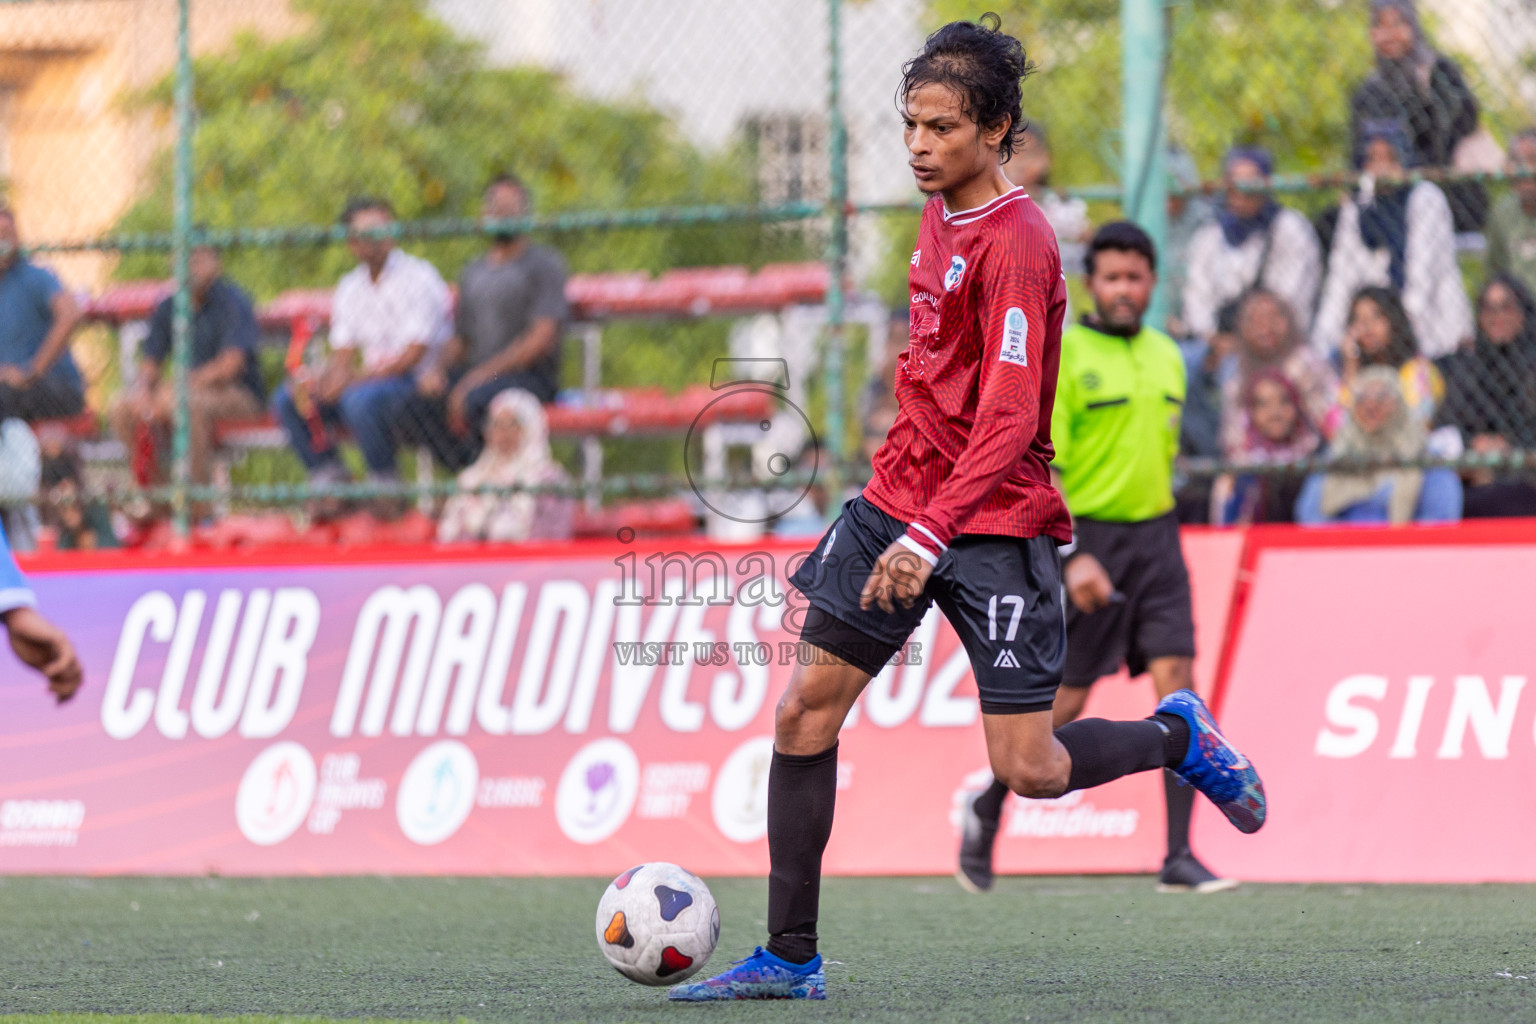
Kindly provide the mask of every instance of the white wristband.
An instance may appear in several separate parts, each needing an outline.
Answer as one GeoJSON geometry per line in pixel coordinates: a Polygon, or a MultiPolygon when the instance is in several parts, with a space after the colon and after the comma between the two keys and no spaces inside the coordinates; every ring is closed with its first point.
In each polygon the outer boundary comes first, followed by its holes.
{"type": "Polygon", "coordinates": [[[904,534],[896,540],[899,544],[918,555],[931,566],[937,566],[938,557],[908,535],[904,534]]]}

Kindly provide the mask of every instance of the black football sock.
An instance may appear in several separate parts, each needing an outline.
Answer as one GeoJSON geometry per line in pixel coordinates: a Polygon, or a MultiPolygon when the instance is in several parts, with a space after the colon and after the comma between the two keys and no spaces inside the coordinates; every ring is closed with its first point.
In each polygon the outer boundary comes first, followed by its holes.
{"type": "Polygon", "coordinates": [[[1168,729],[1163,723],[1149,719],[1138,721],[1112,721],[1101,719],[1081,719],[1067,724],[1054,732],[1071,757],[1071,768],[1066,792],[1096,787],[1126,775],[1164,767],[1168,760],[1168,729]]]}
{"type": "Polygon", "coordinates": [[[816,957],[821,861],[832,827],[835,800],[837,745],[819,754],[802,756],[773,751],[768,786],[768,840],[771,866],[768,899],[768,952],[793,963],[805,963],[816,957]]]}
{"type": "Polygon", "coordinates": [[[1189,852],[1189,835],[1191,816],[1196,792],[1193,787],[1183,782],[1170,770],[1165,770],[1164,776],[1167,811],[1167,855],[1172,858],[1189,852]]]}
{"type": "Polygon", "coordinates": [[[1008,788],[1000,781],[994,778],[987,790],[976,798],[973,805],[977,814],[983,821],[994,823],[999,822],[1002,807],[1008,793],[1008,788]]]}
{"type": "Polygon", "coordinates": [[[1187,754],[1191,740],[1190,726],[1185,719],[1178,715],[1170,713],[1158,713],[1150,717],[1148,721],[1159,723],[1165,728],[1167,736],[1166,743],[1167,758],[1164,763],[1165,767],[1173,769],[1181,765],[1187,754]]]}

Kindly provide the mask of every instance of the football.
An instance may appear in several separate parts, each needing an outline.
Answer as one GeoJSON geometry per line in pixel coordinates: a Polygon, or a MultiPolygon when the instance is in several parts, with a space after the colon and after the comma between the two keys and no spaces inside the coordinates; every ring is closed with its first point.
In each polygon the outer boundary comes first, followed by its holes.
{"type": "Polygon", "coordinates": [[[596,935],[600,950],[613,967],[632,981],[651,986],[669,985],[686,979],[700,970],[714,950],[720,933],[719,910],[704,881],[674,863],[649,863],[624,871],[608,886],[599,903],[596,918],[596,935]]]}

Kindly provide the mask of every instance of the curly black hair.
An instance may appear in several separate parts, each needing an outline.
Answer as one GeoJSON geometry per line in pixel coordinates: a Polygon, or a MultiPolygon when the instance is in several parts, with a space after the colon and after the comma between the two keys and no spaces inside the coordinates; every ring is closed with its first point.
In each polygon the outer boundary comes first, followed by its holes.
{"type": "Polygon", "coordinates": [[[962,98],[964,113],[986,131],[1009,119],[1011,127],[1001,142],[1001,159],[1006,162],[1023,140],[1027,127],[1022,115],[1022,80],[1035,70],[1019,40],[1002,32],[1000,16],[987,12],[976,22],[956,21],[943,26],[928,37],[921,52],[904,65],[896,97],[897,110],[904,111],[907,98],[914,89],[927,84],[940,84],[953,90],[962,98]]]}

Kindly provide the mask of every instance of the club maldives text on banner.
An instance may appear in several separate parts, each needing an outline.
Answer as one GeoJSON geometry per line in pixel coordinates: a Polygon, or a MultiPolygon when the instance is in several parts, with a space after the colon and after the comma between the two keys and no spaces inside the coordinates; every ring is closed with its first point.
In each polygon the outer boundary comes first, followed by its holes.
{"type": "Polygon", "coordinates": [[[1239,836],[1213,815],[1196,816],[1195,839],[1211,866],[1257,882],[1425,882],[1536,881],[1536,856],[1524,842],[1524,824],[1536,819],[1536,733],[1536,690],[1527,684],[1536,670],[1536,633],[1531,624],[1531,580],[1536,578],[1536,522],[1492,523],[1387,532],[1252,529],[1244,564],[1248,583],[1220,705],[1222,724],[1263,772],[1271,809],[1266,827],[1255,836],[1239,836]]]}
{"type": "MultiPolygon", "coordinates": [[[[804,604],[783,581],[811,544],[712,549],[641,542],[492,552],[417,551],[166,556],[148,562],[104,554],[84,563],[57,556],[31,565],[40,602],[76,641],[90,682],[74,703],[57,709],[21,676],[0,689],[0,872],[300,874],[363,873],[610,874],[647,859],[677,860],[706,875],[766,872],[765,799],[775,703],[798,656],[793,612],[804,604]]],[[[986,760],[973,679],[954,632],[932,613],[903,657],[873,682],[848,721],[840,750],[839,822],[826,858],[833,874],[946,873],[954,867],[958,792],[985,779],[986,760]]],[[[1013,801],[1004,822],[998,866],[1011,872],[1146,871],[1161,861],[1161,782],[1148,775],[1056,801],[1013,801]]],[[[1221,635],[1242,544],[1235,536],[1198,531],[1186,539],[1211,655],[1221,635]]],[[[1152,702],[1146,681],[1101,687],[1093,708],[1110,715],[1144,715],[1152,702]]]]}

